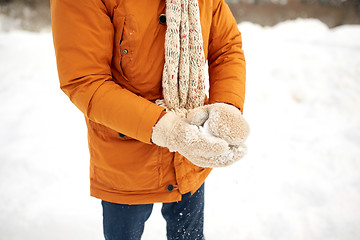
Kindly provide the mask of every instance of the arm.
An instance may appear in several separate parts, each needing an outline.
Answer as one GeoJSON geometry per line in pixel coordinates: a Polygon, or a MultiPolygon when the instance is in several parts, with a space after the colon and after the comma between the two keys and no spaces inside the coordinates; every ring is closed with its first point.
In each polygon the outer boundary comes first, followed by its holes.
{"type": "Polygon", "coordinates": [[[238,29],[236,22],[227,4],[222,0],[214,0],[214,9],[212,23],[210,33],[208,61],[209,63],[210,93],[209,103],[222,102],[231,104],[243,111],[243,108],[245,96],[245,81],[246,77],[245,66],[245,60],[242,48],[242,43],[241,34],[238,29]]]}
{"type": "Polygon", "coordinates": [[[53,37],[61,89],[67,94],[70,99],[84,114],[87,118],[131,137],[147,143],[151,143],[150,139],[153,127],[164,109],[149,101],[123,88],[114,82],[111,73],[111,65],[113,49],[114,35],[114,29],[111,19],[103,1],[99,0],[51,0],[51,9],[53,37]]]}

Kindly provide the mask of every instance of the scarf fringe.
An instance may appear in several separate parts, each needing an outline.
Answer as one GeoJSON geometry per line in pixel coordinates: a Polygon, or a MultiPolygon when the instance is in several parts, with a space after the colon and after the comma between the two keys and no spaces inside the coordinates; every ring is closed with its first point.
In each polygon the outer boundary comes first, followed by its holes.
{"type": "Polygon", "coordinates": [[[164,99],[159,99],[155,101],[156,104],[160,106],[165,108],[166,110],[166,112],[173,112],[178,116],[182,118],[186,118],[187,116],[187,114],[189,110],[188,110],[184,108],[177,108],[169,109],[166,104],[164,99]]]}

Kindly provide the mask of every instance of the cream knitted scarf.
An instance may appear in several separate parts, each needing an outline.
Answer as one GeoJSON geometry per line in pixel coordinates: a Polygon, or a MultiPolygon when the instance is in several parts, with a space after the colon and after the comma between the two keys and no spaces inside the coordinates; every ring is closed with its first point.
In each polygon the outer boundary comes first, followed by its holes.
{"type": "Polygon", "coordinates": [[[167,108],[167,110],[183,113],[189,110],[203,105],[205,97],[205,77],[204,72],[205,58],[203,48],[203,43],[200,20],[198,0],[166,0],[166,16],[167,28],[165,38],[165,61],[162,78],[163,95],[164,99],[156,102],[167,108]]]}

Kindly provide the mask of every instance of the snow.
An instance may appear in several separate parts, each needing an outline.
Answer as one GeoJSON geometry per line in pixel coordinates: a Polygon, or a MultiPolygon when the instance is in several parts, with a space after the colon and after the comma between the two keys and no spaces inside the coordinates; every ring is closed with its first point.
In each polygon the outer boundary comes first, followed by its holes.
{"type": "Polygon", "coordinates": [[[211,132],[209,128],[209,124],[207,119],[202,126],[199,126],[199,128],[200,132],[206,136],[210,136],[208,137],[212,136],[212,137],[214,136],[211,132]]]}
{"type": "MultiPolygon", "coordinates": [[[[229,167],[214,170],[206,182],[205,235],[207,240],[225,239],[230,240],[306,240],[339,240],[360,239],[360,31],[360,26],[342,26],[331,30],[319,21],[298,19],[281,23],[273,27],[263,27],[247,22],[238,24],[242,34],[247,63],[247,92],[244,116],[251,126],[251,133],[247,141],[248,156],[229,167]]],[[[89,197],[88,156],[85,123],[81,114],[59,89],[51,36],[50,32],[34,33],[20,31],[0,32],[0,233],[0,239],[22,240],[57,239],[102,239],[102,216],[100,200],[89,197]]],[[[155,204],[153,213],[146,225],[143,240],[166,240],[165,223],[160,214],[160,204],[155,204]]]]}

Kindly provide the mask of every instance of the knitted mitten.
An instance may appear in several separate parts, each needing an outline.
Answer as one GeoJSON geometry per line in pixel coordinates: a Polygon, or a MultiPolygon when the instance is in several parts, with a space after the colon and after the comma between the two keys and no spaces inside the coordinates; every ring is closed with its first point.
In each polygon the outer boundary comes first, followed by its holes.
{"type": "Polygon", "coordinates": [[[151,138],[153,143],[159,146],[168,148],[172,152],[178,152],[189,160],[195,163],[199,161],[201,162],[204,158],[209,158],[218,156],[225,153],[229,148],[227,143],[225,140],[212,136],[207,136],[201,132],[198,126],[189,124],[186,120],[178,116],[172,112],[168,112],[161,118],[153,128],[152,136],[151,138]]]}
{"type": "Polygon", "coordinates": [[[195,164],[202,167],[222,167],[230,165],[239,160],[247,153],[247,148],[244,143],[249,133],[249,128],[248,124],[242,116],[240,111],[235,107],[231,105],[223,103],[216,103],[214,104],[207,105],[190,110],[187,115],[187,121],[191,124],[199,126],[200,131],[206,135],[215,136],[225,140],[229,145],[228,150],[220,155],[207,158],[203,158],[195,164]]]}
{"type": "Polygon", "coordinates": [[[233,145],[229,147],[227,151],[220,155],[212,157],[207,158],[203,157],[197,157],[194,161],[190,161],[194,164],[200,167],[209,168],[213,168],[229,166],[230,165],[241,159],[247,152],[247,147],[243,144],[239,144],[241,145],[233,145]]]}
{"type": "Polygon", "coordinates": [[[191,124],[202,126],[208,119],[208,126],[210,133],[216,137],[223,139],[230,145],[239,145],[242,143],[244,143],[249,134],[249,126],[245,119],[242,116],[240,110],[233,106],[229,104],[221,103],[216,103],[207,105],[190,110],[187,115],[187,121],[191,124]]]}

